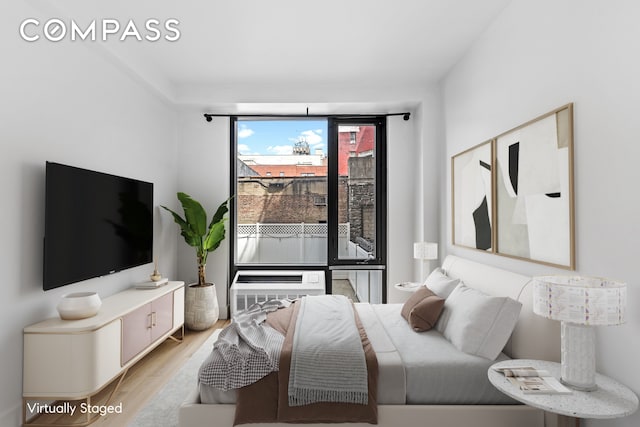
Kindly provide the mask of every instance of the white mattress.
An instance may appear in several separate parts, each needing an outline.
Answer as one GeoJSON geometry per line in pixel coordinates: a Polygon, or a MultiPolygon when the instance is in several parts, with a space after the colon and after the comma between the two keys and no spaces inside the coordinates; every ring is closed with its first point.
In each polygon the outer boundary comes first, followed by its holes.
{"type": "MultiPolygon", "coordinates": [[[[511,404],[518,403],[495,389],[488,380],[487,373],[488,367],[497,361],[508,359],[503,353],[494,361],[467,354],[458,350],[436,330],[420,333],[414,332],[400,313],[403,304],[356,304],[359,315],[378,358],[379,374],[378,403],[387,405],[402,404],[511,404]]],[[[200,384],[201,403],[235,403],[235,390],[224,392],[200,384]]]]}

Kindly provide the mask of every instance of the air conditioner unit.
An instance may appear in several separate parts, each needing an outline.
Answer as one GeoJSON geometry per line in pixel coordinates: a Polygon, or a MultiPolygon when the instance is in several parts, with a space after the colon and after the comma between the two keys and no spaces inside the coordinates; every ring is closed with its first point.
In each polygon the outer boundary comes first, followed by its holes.
{"type": "Polygon", "coordinates": [[[238,271],[235,276],[231,288],[231,314],[232,318],[240,311],[256,303],[274,299],[288,298],[293,299],[307,295],[325,295],[325,278],[324,271],[252,271],[238,271]]]}

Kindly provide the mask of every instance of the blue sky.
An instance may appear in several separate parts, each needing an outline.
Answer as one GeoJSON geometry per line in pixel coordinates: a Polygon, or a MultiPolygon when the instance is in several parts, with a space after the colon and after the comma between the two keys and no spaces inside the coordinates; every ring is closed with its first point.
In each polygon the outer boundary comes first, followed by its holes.
{"type": "Polygon", "coordinates": [[[312,155],[316,149],[321,149],[326,155],[327,120],[313,120],[303,119],[301,120],[238,120],[238,130],[237,134],[238,150],[239,154],[251,154],[274,155],[291,154],[293,146],[299,139],[304,138],[309,144],[312,155]]]}

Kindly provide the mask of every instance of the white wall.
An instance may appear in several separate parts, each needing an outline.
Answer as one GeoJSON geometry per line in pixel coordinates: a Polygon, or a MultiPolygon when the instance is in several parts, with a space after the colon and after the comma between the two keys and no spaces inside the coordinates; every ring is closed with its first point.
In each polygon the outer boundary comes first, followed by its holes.
{"type": "Polygon", "coordinates": [[[439,187],[440,153],[442,149],[441,126],[441,104],[440,89],[436,84],[421,89],[421,99],[419,105],[412,113],[410,121],[406,122],[399,117],[391,117],[388,122],[388,249],[387,294],[389,303],[403,303],[407,298],[406,292],[398,291],[393,287],[394,283],[409,281],[424,281],[430,269],[438,265],[438,261],[424,262],[413,259],[413,243],[421,241],[439,242],[438,223],[439,225],[438,197],[440,193],[439,187]]]}
{"type": "MultiPolygon", "coordinates": [[[[629,286],[628,320],[624,326],[597,328],[597,370],[621,381],[640,394],[640,370],[635,368],[640,357],[640,283],[635,260],[640,236],[640,200],[638,196],[640,145],[640,123],[638,119],[640,60],[638,53],[640,34],[640,3],[630,0],[618,0],[614,2],[567,0],[524,1],[515,0],[488,29],[463,59],[457,64],[444,81],[444,101],[446,150],[441,160],[446,167],[441,176],[447,186],[441,198],[445,214],[441,224],[441,240],[448,242],[449,252],[526,274],[567,273],[531,263],[513,260],[451,246],[450,175],[449,164],[451,156],[564,104],[574,102],[577,273],[581,274],[613,277],[627,281],[629,286]]],[[[626,418],[609,421],[585,421],[585,426],[640,426],[640,412],[626,418]]]]}
{"type": "MultiPolygon", "coordinates": [[[[199,109],[186,107],[179,114],[178,190],[187,193],[200,202],[207,212],[209,220],[220,204],[229,197],[230,179],[230,166],[229,119],[218,117],[207,123],[199,109]]],[[[220,316],[226,319],[226,295],[228,279],[228,249],[229,238],[233,235],[229,229],[229,222],[226,222],[226,237],[218,249],[208,255],[206,273],[207,281],[215,283],[220,307],[220,316]]],[[[179,235],[178,266],[178,277],[186,283],[197,283],[197,265],[195,248],[188,246],[179,235]]],[[[181,212],[175,193],[168,205],[181,212]]]]}
{"type": "MultiPolygon", "coordinates": [[[[3,24],[0,33],[2,64],[0,69],[0,184],[2,199],[0,213],[0,255],[3,276],[0,301],[2,362],[0,368],[0,426],[16,426],[20,424],[22,385],[22,329],[29,324],[57,315],[55,308],[62,294],[78,291],[96,291],[104,298],[139,281],[147,280],[154,267],[150,264],[46,292],[42,292],[42,241],[44,233],[44,212],[45,160],[53,161],[153,182],[155,204],[175,194],[177,175],[175,166],[177,121],[174,110],[116,68],[100,50],[77,44],[26,43],[19,38],[16,24],[26,17],[39,15],[24,2],[3,2],[0,11],[3,24]]],[[[154,254],[159,257],[161,274],[175,278],[177,241],[171,220],[162,216],[156,207],[155,216],[154,254]]]]}
{"type": "Polygon", "coordinates": [[[387,150],[388,162],[387,176],[388,182],[387,201],[388,205],[387,232],[387,298],[390,303],[402,301],[401,292],[392,287],[395,283],[412,280],[412,245],[415,233],[413,225],[415,221],[416,186],[418,182],[419,173],[414,160],[416,151],[420,142],[415,136],[415,123],[410,120],[416,120],[414,113],[409,121],[404,121],[401,116],[389,117],[387,121],[388,146],[387,150]]]}
{"type": "Polygon", "coordinates": [[[438,200],[443,183],[441,179],[442,165],[441,159],[444,153],[443,134],[442,93],[440,86],[435,86],[425,89],[421,105],[420,120],[415,122],[419,129],[419,139],[421,143],[414,160],[418,163],[417,169],[421,174],[420,184],[416,189],[416,205],[418,222],[416,228],[416,242],[423,241],[438,243],[438,252],[439,260],[425,261],[414,261],[414,280],[423,282],[432,269],[438,266],[446,253],[446,240],[440,239],[439,228],[442,212],[442,208],[438,200]]]}

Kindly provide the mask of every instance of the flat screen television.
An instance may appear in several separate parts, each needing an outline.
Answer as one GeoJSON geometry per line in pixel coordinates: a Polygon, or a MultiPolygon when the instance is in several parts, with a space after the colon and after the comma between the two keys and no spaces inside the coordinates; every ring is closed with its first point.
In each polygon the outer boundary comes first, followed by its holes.
{"type": "Polygon", "coordinates": [[[44,250],[43,289],[47,290],[88,279],[106,275],[151,262],[153,238],[153,183],[146,182],[51,162],[46,162],[45,231],[44,250]]]}

